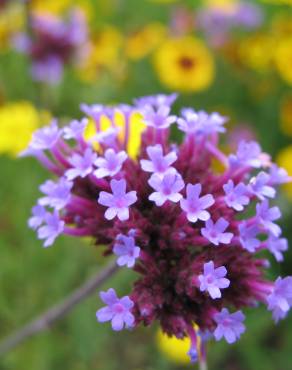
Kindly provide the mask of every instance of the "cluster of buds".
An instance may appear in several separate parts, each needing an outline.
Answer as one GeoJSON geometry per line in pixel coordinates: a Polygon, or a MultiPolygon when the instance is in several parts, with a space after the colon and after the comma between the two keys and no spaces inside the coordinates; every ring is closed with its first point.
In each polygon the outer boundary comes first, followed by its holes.
{"type": "Polygon", "coordinates": [[[279,208],[268,203],[276,196],[276,186],[291,180],[285,170],[277,167],[261,149],[259,143],[241,141],[235,154],[226,155],[219,147],[219,135],[225,132],[226,116],[185,108],[179,117],[171,114],[171,107],[177,96],[173,94],[152,96],[135,100],[133,106],[123,105],[112,107],[100,105],[82,105],[81,109],[89,119],[75,120],[65,127],[59,128],[56,121],[34,133],[31,143],[24,154],[34,156],[50,171],[57,176],[57,180],[49,180],[40,186],[42,195],[33,209],[29,224],[44,241],[45,248],[51,246],[59,235],[91,236],[97,246],[104,249],[105,255],[114,255],[118,265],[133,269],[139,276],[128,296],[119,297],[113,288],[100,294],[105,306],[96,313],[98,322],[110,321],[113,329],[133,328],[140,324],[149,325],[157,319],[166,335],[182,338],[189,336],[191,340],[190,356],[192,361],[204,360],[206,339],[224,339],[229,343],[235,342],[245,330],[243,308],[262,303],[271,311],[276,322],[286,316],[292,304],[292,277],[279,277],[275,282],[267,280],[265,271],[269,268],[269,262],[258,255],[261,250],[268,250],[280,263],[287,248],[287,240],[281,236],[281,229],[276,222],[281,216],[279,208]],[[176,125],[184,136],[180,144],[170,142],[170,127],[176,125]],[[94,125],[94,134],[89,137],[86,133],[87,125],[94,125]],[[219,171],[213,163],[219,161],[223,169],[219,171]]]}
{"type": "Polygon", "coordinates": [[[51,14],[33,14],[29,21],[30,33],[21,33],[16,35],[13,40],[14,46],[18,51],[28,55],[32,63],[31,72],[33,80],[54,84],[59,82],[63,75],[64,70],[64,66],[72,63],[81,61],[87,54],[88,48],[88,41],[87,43],[88,33],[85,17],[82,11],[76,9],[70,13],[67,22],[51,14]]]}

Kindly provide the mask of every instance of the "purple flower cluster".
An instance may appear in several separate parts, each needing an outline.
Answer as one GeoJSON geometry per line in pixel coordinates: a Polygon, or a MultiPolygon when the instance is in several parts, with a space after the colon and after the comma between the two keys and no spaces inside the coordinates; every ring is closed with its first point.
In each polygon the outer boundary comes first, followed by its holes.
{"type": "Polygon", "coordinates": [[[88,120],[72,121],[67,127],[59,128],[56,121],[36,131],[25,154],[33,155],[59,179],[46,181],[40,188],[42,194],[32,212],[28,225],[37,232],[45,247],[51,246],[58,235],[91,236],[97,245],[105,249],[105,255],[114,254],[118,265],[132,268],[138,276],[130,295],[119,299],[113,288],[100,294],[105,306],[96,313],[99,322],[111,321],[113,329],[132,328],[140,324],[149,325],[158,319],[164,332],[177,338],[190,337],[192,345],[189,354],[193,362],[204,355],[206,338],[225,339],[229,344],[234,342],[245,332],[243,308],[254,307],[256,302],[266,304],[276,321],[285,317],[292,305],[292,277],[279,278],[274,282],[267,280],[265,271],[270,264],[256,253],[266,249],[279,261],[283,261],[283,254],[288,248],[286,239],[281,236],[281,228],[276,222],[281,216],[279,208],[268,203],[276,196],[276,186],[291,180],[285,170],[278,168],[255,142],[241,142],[233,155],[226,156],[218,145],[220,133],[224,133],[226,118],[214,113],[184,109],[180,118],[171,114],[171,106],[177,96],[157,95],[136,100],[133,106],[110,107],[99,105],[82,105],[82,110],[96,123],[96,134],[89,140],[83,135],[88,120]],[[128,151],[133,125],[142,124],[141,144],[135,156],[128,151]],[[176,123],[185,136],[181,144],[170,143],[170,125],[176,123]],[[115,113],[118,109],[125,117],[124,126],[117,132],[115,113]],[[213,172],[212,159],[220,160],[224,168],[221,173],[213,172]],[[101,131],[101,121],[106,117],[113,125],[106,131],[101,131]],[[141,113],[141,122],[132,123],[131,114],[141,113]]]}
{"type": "Polygon", "coordinates": [[[67,22],[65,22],[59,18],[50,14],[37,14],[33,15],[31,29],[31,35],[25,33],[17,34],[13,40],[14,46],[17,50],[28,55],[32,62],[31,73],[34,80],[54,84],[58,83],[62,77],[64,68],[66,64],[78,61],[86,56],[88,47],[88,34],[87,27],[84,15],[80,10],[73,10],[67,22]]]}

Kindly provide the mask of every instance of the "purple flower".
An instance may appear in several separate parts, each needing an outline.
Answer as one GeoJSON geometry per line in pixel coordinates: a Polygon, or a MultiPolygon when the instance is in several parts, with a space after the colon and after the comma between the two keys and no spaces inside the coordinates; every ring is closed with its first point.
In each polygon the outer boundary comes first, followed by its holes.
{"type": "Polygon", "coordinates": [[[157,109],[161,106],[171,106],[177,98],[178,94],[174,93],[169,95],[160,94],[149,96],[142,97],[134,100],[135,105],[139,107],[151,106],[157,109]]]}
{"type": "Polygon", "coordinates": [[[252,141],[248,142],[242,140],[239,144],[238,149],[236,155],[232,154],[229,156],[229,160],[230,164],[232,167],[243,166],[249,166],[255,168],[260,168],[262,165],[262,161],[261,156],[262,154],[260,145],[256,142],[252,141]]]}
{"type": "Polygon", "coordinates": [[[217,341],[221,340],[223,336],[226,341],[230,344],[234,343],[245,331],[245,326],[243,322],[245,318],[244,314],[240,311],[230,314],[228,309],[224,308],[223,307],[222,311],[214,315],[214,319],[217,325],[217,327],[214,332],[214,336],[217,341]]]}
{"type": "Polygon", "coordinates": [[[157,173],[162,175],[166,173],[169,169],[172,164],[177,160],[177,154],[173,151],[164,156],[163,154],[163,150],[161,145],[157,144],[158,145],[147,147],[147,153],[150,159],[151,160],[144,160],[144,159],[140,161],[142,169],[147,172],[152,172],[157,173]]]}
{"type": "Polygon", "coordinates": [[[177,173],[170,172],[165,174],[162,178],[157,174],[152,175],[148,182],[152,188],[156,191],[149,196],[149,200],[155,202],[156,206],[161,206],[168,200],[175,203],[179,202],[183,196],[179,193],[184,187],[184,182],[181,176],[177,173]]]}
{"type": "Polygon", "coordinates": [[[270,169],[269,176],[270,174],[270,185],[279,185],[290,182],[291,181],[291,177],[289,176],[287,172],[284,168],[280,168],[275,164],[273,164],[270,169]]]}
{"type": "Polygon", "coordinates": [[[100,296],[102,301],[106,304],[106,307],[99,309],[96,313],[97,320],[101,323],[111,321],[112,329],[116,331],[121,331],[124,327],[128,328],[132,328],[134,324],[135,319],[131,311],[134,305],[133,301],[127,296],[120,298],[117,297],[115,290],[111,288],[106,292],[100,292],[100,296]]]}
{"type": "Polygon", "coordinates": [[[55,85],[59,83],[63,75],[64,68],[63,63],[58,56],[51,55],[42,60],[33,61],[31,68],[31,74],[34,80],[47,83],[53,85],[55,85]]]}
{"type": "Polygon", "coordinates": [[[193,346],[192,346],[187,354],[190,358],[191,363],[196,363],[198,360],[198,353],[197,349],[193,346]]]}
{"type": "Polygon", "coordinates": [[[223,116],[216,112],[213,112],[207,116],[207,119],[203,122],[201,130],[205,135],[209,135],[215,133],[215,132],[219,133],[223,133],[227,130],[224,126],[227,120],[227,118],[223,116]]]}
{"type": "Polygon", "coordinates": [[[80,121],[76,120],[71,121],[70,125],[63,128],[63,136],[66,140],[73,139],[77,139],[77,140],[83,137],[84,131],[86,127],[88,124],[88,119],[84,118],[80,121]]]}
{"type": "Polygon", "coordinates": [[[65,176],[66,176],[68,180],[72,180],[80,176],[81,177],[83,178],[92,173],[93,169],[93,165],[97,158],[97,153],[93,152],[91,148],[87,148],[84,153],[84,155],[76,154],[73,155],[69,161],[73,168],[69,169],[65,172],[65,176]]]}
{"type": "Polygon", "coordinates": [[[45,221],[45,217],[47,212],[46,209],[42,206],[38,204],[32,208],[32,216],[28,221],[28,226],[34,230],[35,230],[45,221]]]}
{"type": "Polygon", "coordinates": [[[61,178],[57,183],[53,181],[49,180],[40,186],[40,189],[46,196],[39,199],[39,204],[42,206],[49,206],[59,210],[63,208],[67,205],[70,200],[71,196],[71,190],[73,186],[72,182],[68,181],[64,178],[61,178]]]}
{"type": "Polygon", "coordinates": [[[288,242],[286,238],[278,238],[273,235],[270,235],[266,242],[267,248],[274,256],[275,258],[278,262],[282,262],[283,260],[283,256],[282,252],[284,252],[288,250],[288,242]]]}
{"type": "Polygon", "coordinates": [[[212,195],[208,194],[201,197],[200,196],[202,189],[201,184],[197,184],[193,185],[188,183],[186,190],[186,195],[187,193],[186,199],[182,199],[180,202],[181,207],[187,214],[187,219],[191,222],[196,222],[199,220],[203,221],[207,221],[210,217],[210,213],[206,209],[213,205],[215,201],[212,195]]]}
{"type": "Polygon", "coordinates": [[[105,115],[105,106],[100,104],[86,105],[88,104],[81,104],[80,107],[81,111],[91,118],[96,122],[98,122],[99,121],[101,116],[104,115],[105,115]]]}
{"type": "Polygon", "coordinates": [[[117,216],[121,222],[129,219],[129,207],[137,201],[137,195],[136,191],[131,191],[126,194],[126,182],[124,179],[120,180],[116,180],[112,179],[110,183],[112,194],[107,192],[102,191],[99,196],[98,203],[109,208],[107,210],[105,213],[105,218],[108,220],[112,220],[117,216]]]}
{"type": "Polygon", "coordinates": [[[121,169],[123,164],[127,158],[128,157],[125,151],[121,151],[117,153],[112,149],[107,149],[104,154],[104,158],[100,157],[96,159],[94,163],[98,168],[95,172],[94,170],[94,175],[98,178],[102,178],[108,176],[113,176],[117,174],[121,169]]]}
{"type": "Polygon", "coordinates": [[[164,129],[169,128],[171,124],[172,124],[176,121],[177,117],[173,115],[169,115],[170,113],[170,107],[168,106],[160,106],[156,111],[153,107],[149,106],[146,106],[143,110],[142,112],[143,116],[143,122],[149,127],[153,127],[157,129],[164,129]]]}
{"type": "Polygon", "coordinates": [[[196,133],[200,134],[209,135],[216,132],[221,133],[226,131],[225,127],[223,126],[227,120],[227,119],[216,112],[209,114],[203,111],[194,112],[196,111],[188,109],[183,109],[182,112],[184,119],[180,118],[178,120],[178,125],[179,129],[187,133],[196,133]]]}
{"type": "Polygon", "coordinates": [[[116,242],[113,248],[113,250],[114,254],[118,256],[117,263],[120,267],[121,266],[127,265],[128,268],[132,268],[135,264],[136,259],[139,257],[140,253],[140,247],[136,246],[135,244],[135,240],[133,236],[128,236],[120,234],[116,237],[116,242]]]}
{"type": "Polygon", "coordinates": [[[40,129],[39,129],[33,134],[31,142],[29,146],[29,150],[44,150],[51,149],[57,142],[61,135],[62,131],[58,128],[57,121],[53,120],[50,125],[51,126],[46,126],[40,129]]]}
{"type": "Polygon", "coordinates": [[[222,217],[221,218],[220,217],[214,225],[214,222],[210,218],[206,223],[206,227],[201,229],[201,232],[203,236],[207,239],[213,244],[217,246],[221,243],[222,244],[228,244],[230,243],[232,238],[233,238],[233,234],[228,232],[224,234],[224,232],[227,228],[229,226],[229,222],[227,221],[222,217]]]}
{"type": "Polygon", "coordinates": [[[273,222],[281,217],[281,213],[278,207],[274,206],[276,207],[269,208],[269,202],[265,199],[263,202],[256,205],[256,216],[261,226],[265,229],[273,234],[274,236],[278,237],[281,233],[281,229],[278,225],[273,222]]]}
{"type": "Polygon", "coordinates": [[[276,192],[274,188],[268,185],[270,180],[270,176],[266,173],[264,172],[260,172],[257,176],[251,179],[249,186],[249,190],[261,200],[264,200],[266,196],[267,197],[270,198],[274,198],[276,194],[276,192]]]}
{"type": "Polygon", "coordinates": [[[95,141],[106,146],[110,146],[112,145],[114,146],[116,140],[119,132],[121,130],[118,128],[110,128],[108,129],[100,132],[95,135],[92,139],[93,143],[95,141]]]}
{"type": "Polygon", "coordinates": [[[244,208],[244,206],[248,205],[250,200],[248,196],[247,195],[247,190],[248,190],[244,183],[240,183],[235,186],[234,185],[234,181],[230,180],[223,186],[224,191],[226,195],[224,198],[225,202],[226,203],[228,207],[235,209],[237,211],[242,211],[244,208]]]}
{"type": "Polygon", "coordinates": [[[274,284],[273,290],[272,290],[271,294],[267,297],[268,309],[273,312],[273,317],[276,323],[281,319],[285,318],[292,305],[292,277],[290,276],[284,278],[278,277],[274,284]]]}
{"type": "Polygon", "coordinates": [[[260,232],[259,228],[255,225],[248,226],[246,222],[244,221],[239,224],[239,239],[242,246],[245,249],[252,253],[254,253],[259,247],[261,243],[256,237],[260,232]]]}
{"type": "Polygon", "coordinates": [[[65,224],[65,222],[59,218],[59,214],[55,209],[54,213],[46,213],[44,220],[45,224],[38,229],[38,238],[41,239],[45,239],[44,246],[44,247],[48,247],[52,245],[57,237],[63,232],[65,224]]]}
{"type": "Polygon", "coordinates": [[[229,287],[230,282],[226,277],[227,271],[224,266],[219,267],[215,269],[213,260],[208,262],[204,264],[204,273],[198,277],[200,284],[200,292],[208,291],[208,292],[212,299],[221,298],[222,295],[220,289],[224,289],[229,287]]]}

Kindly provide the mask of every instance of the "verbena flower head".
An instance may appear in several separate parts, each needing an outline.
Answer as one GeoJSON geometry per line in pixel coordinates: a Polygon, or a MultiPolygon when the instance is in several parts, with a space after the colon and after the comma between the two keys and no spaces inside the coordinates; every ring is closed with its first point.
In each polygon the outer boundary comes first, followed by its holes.
{"type": "Polygon", "coordinates": [[[29,224],[48,248],[60,234],[92,237],[96,245],[105,250],[105,255],[114,254],[118,265],[132,268],[138,275],[128,297],[119,298],[113,289],[100,295],[106,306],[96,313],[99,322],[111,321],[113,329],[132,328],[141,324],[150,325],[157,320],[166,334],[180,338],[189,336],[191,340],[190,356],[192,361],[204,357],[206,340],[203,333],[208,333],[217,340],[224,338],[229,343],[235,342],[245,331],[243,309],[265,303],[276,321],[285,317],[291,306],[292,277],[280,278],[274,282],[268,280],[268,261],[257,253],[266,248],[278,261],[283,261],[283,253],[287,248],[287,241],[281,235],[281,230],[277,222],[281,215],[279,208],[269,203],[267,199],[276,196],[275,185],[290,181],[285,171],[272,164],[268,155],[254,142],[241,142],[236,152],[228,157],[219,149],[219,135],[224,132],[226,119],[222,119],[216,114],[199,112],[202,120],[193,126],[190,120],[197,118],[191,109],[185,110],[183,116],[176,119],[185,136],[180,144],[170,142],[170,123],[174,124],[170,107],[176,96],[158,95],[137,100],[135,106],[108,107],[99,105],[89,106],[82,105],[84,111],[93,119],[95,131],[90,138],[84,135],[86,121],[71,121],[67,127],[59,128],[56,122],[34,134],[28,153],[34,156],[58,178],[44,183],[40,189],[43,193],[33,209],[29,224]],[[218,173],[213,169],[213,160],[220,161],[225,169],[218,173]],[[124,118],[122,125],[116,121],[116,112],[124,118]]]}
{"type": "Polygon", "coordinates": [[[31,26],[31,34],[19,34],[15,37],[14,42],[15,48],[29,56],[32,62],[31,72],[32,76],[35,80],[54,84],[59,82],[63,75],[64,65],[72,63],[84,58],[87,53],[87,27],[84,15],[80,10],[75,10],[70,14],[67,22],[57,17],[50,14],[33,14],[31,26]]]}

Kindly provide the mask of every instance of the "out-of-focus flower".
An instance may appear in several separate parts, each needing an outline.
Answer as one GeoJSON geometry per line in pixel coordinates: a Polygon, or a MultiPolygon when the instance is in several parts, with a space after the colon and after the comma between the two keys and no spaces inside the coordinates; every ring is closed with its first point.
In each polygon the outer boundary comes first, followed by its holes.
{"type": "Polygon", "coordinates": [[[10,2],[3,3],[2,8],[0,5],[0,53],[5,50],[10,46],[10,41],[14,34],[21,31],[25,23],[25,18],[23,8],[21,4],[16,2],[10,2]]]}
{"type": "Polygon", "coordinates": [[[119,30],[112,26],[106,26],[103,30],[92,36],[89,50],[88,57],[84,59],[79,69],[79,77],[88,82],[95,81],[102,71],[107,71],[117,74],[123,68],[122,53],[122,48],[124,44],[124,40],[122,35],[119,30]]]}
{"type": "MultiPolygon", "coordinates": [[[[285,168],[287,171],[289,176],[292,176],[292,145],[291,145],[284,148],[278,153],[277,158],[277,164],[281,167],[285,168]]],[[[283,188],[287,195],[292,199],[292,183],[288,183],[283,185],[283,188]]]]}
{"type": "Polygon", "coordinates": [[[292,36],[288,37],[286,37],[278,40],[278,42],[277,47],[276,47],[274,56],[275,60],[275,65],[279,74],[281,77],[287,84],[292,85],[292,70],[291,66],[292,54],[292,36]]]}
{"type": "Polygon", "coordinates": [[[49,116],[48,113],[38,112],[34,106],[29,102],[22,101],[24,102],[9,103],[0,107],[0,153],[6,153],[13,156],[18,154],[27,147],[33,133],[38,127],[41,121],[48,120],[49,116]]]}
{"type": "Polygon", "coordinates": [[[70,13],[69,21],[65,22],[61,19],[50,14],[35,14],[32,19],[32,38],[30,34],[19,34],[14,37],[14,45],[17,51],[27,54],[32,61],[31,73],[33,78],[37,81],[46,82],[52,84],[58,83],[62,77],[64,65],[78,63],[87,55],[87,24],[83,12],[76,9],[70,13]]]}
{"type": "Polygon", "coordinates": [[[125,46],[125,52],[127,57],[132,60],[139,60],[145,57],[155,50],[161,43],[165,38],[166,34],[166,30],[165,26],[160,23],[150,23],[142,28],[129,34],[126,39],[125,46]]]}
{"type": "Polygon", "coordinates": [[[56,15],[61,15],[69,11],[73,8],[77,8],[81,9],[85,13],[87,18],[89,18],[93,12],[92,5],[90,0],[74,0],[74,2],[71,0],[31,0],[31,8],[33,12],[42,13],[48,13],[56,15]]]}
{"type": "Polygon", "coordinates": [[[214,78],[215,69],[212,55],[202,41],[190,36],[180,38],[170,38],[162,44],[155,54],[154,61],[155,70],[162,84],[163,84],[169,88],[178,91],[188,92],[205,90],[210,86],[214,78]]]}
{"type": "Polygon", "coordinates": [[[266,72],[270,71],[273,66],[273,56],[275,45],[275,39],[267,33],[258,32],[243,39],[240,44],[239,49],[239,54],[241,62],[248,67],[257,71],[258,72],[266,72]]]}
{"type": "Polygon", "coordinates": [[[292,95],[287,95],[282,98],[280,105],[280,118],[281,128],[284,134],[289,135],[287,136],[292,136],[292,95]]]}

